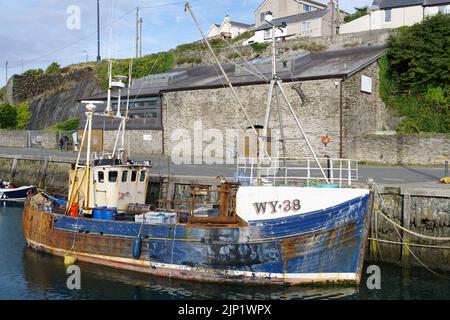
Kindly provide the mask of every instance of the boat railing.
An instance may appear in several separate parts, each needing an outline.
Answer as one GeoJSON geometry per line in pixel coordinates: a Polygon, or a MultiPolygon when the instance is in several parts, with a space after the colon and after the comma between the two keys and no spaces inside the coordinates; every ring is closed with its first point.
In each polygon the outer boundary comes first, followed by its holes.
{"type": "Polygon", "coordinates": [[[311,158],[281,157],[272,157],[270,158],[238,158],[237,165],[237,179],[243,185],[285,185],[300,184],[308,186],[323,184],[328,180],[330,184],[338,185],[339,187],[350,186],[352,182],[358,180],[358,160],[335,158],[319,158],[320,167],[315,159],[311,158]],[[326,174],[326,180],[322,171],[326,174]]]}

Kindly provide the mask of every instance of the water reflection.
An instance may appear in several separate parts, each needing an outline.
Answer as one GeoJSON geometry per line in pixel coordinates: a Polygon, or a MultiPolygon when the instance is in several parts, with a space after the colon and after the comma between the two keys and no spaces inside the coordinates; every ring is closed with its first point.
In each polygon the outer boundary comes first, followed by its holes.
{"type": "Polygon", "coordinates": [[[23,251],[23,259],[25,278],[31,290],[42,290],[46,292],[44,298],[65,299],[69,298],[84,299],[213,299],[261,299],[265,300],[274,299],[330,299],[355,298],[358,290],[354,287],[331,287],[327,288],[319,287],[259,286],[252,286],[202,283],[157,277],[109,268],[86,263],[79,263],[82,274],[81,285],[83,290],[77,291],[71,291],[66,288],[66,278],[65,269],[62,258],[41,253],[26,247],[23,251]]]}
{"type": "Polygon", "coordinates": [[[368,262],[364,268],[363,278],[360,287],[319,287],[257,286],[201,283],[162,278],[85,263],[79,263],[81,270],[81,290],[70,290],[66,288],[67,275],[62,258],[39,252],[27,247],[22,235],[22,209],[19,205],[0,208],[0,278],[0,299],[134,299],[138,300],[149,299],[220,299],[224,300],[259,299],[265,300],[276,299],[385,299],[450,299],[450,281],[440,278],[423,268],[403,269],[393,265],[377,262],[368,262]],[[378,264],[381,269],[381,290],[368,290],[366,284],[368,275],[364,272],[369,264],[378,264]]]}

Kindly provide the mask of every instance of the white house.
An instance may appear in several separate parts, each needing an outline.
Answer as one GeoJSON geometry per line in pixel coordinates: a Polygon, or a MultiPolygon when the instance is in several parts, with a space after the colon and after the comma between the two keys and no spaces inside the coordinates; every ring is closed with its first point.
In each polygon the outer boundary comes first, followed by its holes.
{"type": "Polygon", "coordinates": [[[342,34],[382,29],[394,29],[403,26],[408,26],[422,21],[425,17],[439,13],[450,13],[450,0],[375,0],[369,9],[367,14],[359,18],[344,24],[340,26],[339,32],[342,34]]]}
{"type": "Polygon", "coordinates": [[[211,39],[216,38],[234,38],[247,31],[253,29],[254,25],[247,24],[234,21],[227,15],[224,19],[223,23],[221,25],[217,24],[213,24],[208,30],[207,37],[211,39]]]}
{"type": "Polygon", "coordinates": [[[276,30],[276,38],[333,36],[336,32],[336,23],[338,19],[343,20],[345,13],[339,10],[339,17],[333,0],[329,0],[327,6],[313,1],[275,0],[267,0],[255,11],[256,23],[256,31],[254,36],[243,43],[250,44],[256,42],[267,42],[272,41],[272,27],[269,23],[265,22],[265,18],[269,13],[273,16],[272,24],[278,27],[276,30]],[[268,10],[273,8],[274,12],[268,10]]]}

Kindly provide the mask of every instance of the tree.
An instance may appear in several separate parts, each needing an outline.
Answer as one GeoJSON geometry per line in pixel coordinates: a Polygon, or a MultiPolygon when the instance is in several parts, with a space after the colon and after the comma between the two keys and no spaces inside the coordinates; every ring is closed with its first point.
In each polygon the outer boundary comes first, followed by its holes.
{"type": "Polygon", "coordinates": [[[26,71],[22,74],[25,76],[36,76],[34,77],[42,75],[45,72],[41,69],[30,69],[26,71]]]}
{"type": "Polygon", "coordinates": [[[368,12],[368,6],[360,8],[355,7],[356,12],[347,16],[345,16],[344,21],[346,23],[347,23],[354,20],[359,18],[367,14],[368,12]]]}
{"type": "Polygon", "coordinates": [[[48,66],[45,72],[47,74],[53,73],[59,70],[60,69],[60,65],[56,62],[54,62],[48,66]]]}
{"type": "Polygon", "coordinates": [[[393,35],[389,38],[387,56],[392,79],[398,86],[402,90],[410,90],[414,92],[424,92],[428,87],[447,86],[450,84],[450,14],[438,14],[427,18],[421,23],[416,24],[412,26],[400,28],[397,34],[393,35]]]}
{"type": "Polygon", "coordinates": [[[17,124],[17,112],[15,107],[8,104],[0,104],[0,128],[3,129],[7,129],[16,128],[17,124]]]}
{"type": "Polygon", "coordinates": [[[16,111],[17,129],[25,129],[31,115],[30,111],[29,110],[29,106],[28,102],[24,102],[20,104],[15,106],[16,111]]]}

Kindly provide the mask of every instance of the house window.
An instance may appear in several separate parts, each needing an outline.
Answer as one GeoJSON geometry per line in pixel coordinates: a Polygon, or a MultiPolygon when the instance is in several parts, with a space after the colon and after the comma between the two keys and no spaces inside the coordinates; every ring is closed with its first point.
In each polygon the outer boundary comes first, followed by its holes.
{"type": "Polygon", "coordinates": [[[271,37],[271,29],[268,29],[264,30],[264,39],[270,39],[271,37]]]}
{"type": "Polygon", "coordinates": [[[100,183],[104,183],[104,173],[103,171],[99,171],[98,174],[98,182],[100,183]]]}
{"type": "Polygon", "coordinates": [[[391,22],[392,16],[391,18],[392,10],[393,9],[389,9],[384,11],[385,15],[385,22],[391,22]]]}
{"type": "Polygon", "coordinates": [[[144,182],[145,181],[146,173],[143,169],[140,174],[140,182],[144,182]]]}
{"type": "Polygon", "coordinates": [[[303,5],[303,11],[306,12],[310,12],[312,8],[311,7],[310,5],[304,4],[303,5]]]}
{"type": "Polygon", "coordinates": [[[137,172],[136,171],[132,171],[131,180],[133,182],[135,182],[137,177],[137,172]]]}
{"type": "Polygon", "coordinates": [[[309,31],[310,29],[310,21],[303,21],[301,25],[301,29],[303,29],[300,31],[309,31]]]}

